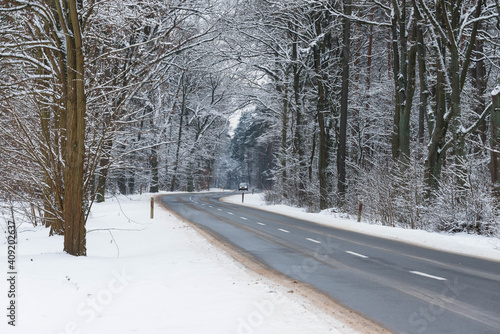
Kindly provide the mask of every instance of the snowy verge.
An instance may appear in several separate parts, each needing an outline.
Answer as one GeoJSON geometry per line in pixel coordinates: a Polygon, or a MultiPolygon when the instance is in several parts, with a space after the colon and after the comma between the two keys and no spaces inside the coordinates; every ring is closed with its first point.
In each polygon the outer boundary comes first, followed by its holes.
{"type": "Polygon", "coordinates": [[[495,261],[500,261],[500,238],[482,236],[464,233],[451,234],[407,229],[371,224],[363,222],[359,223],[355,220],[340,217],[338,214],[331,213],[326,210],[319,213],[311,213],[307,212],[303,209],[282,205],[267,205],[263,199],[263,193],[257,193],[253,194],[249,193],[244,195],[244,204],[241,195],[233,195],[220,199],[225,202],[252,207],[309,221],[320,224],[371,235],[400,241],[429,248],[460,254],[483,258],[495,261]]]}
{"type": "MultiPolygon", "coordinates": [[[[306,299],[270,280],[253,273],[211,244],[188,225],[157,205],[154,219],[149,219],[149,194],[140,196],[109,198],[106,202],[94,205],[87,225],[87,241],[88,257],[72,257],[62,252],[63,240],[60,236],[48,237],[48,230],[42,226],[34,227],[26,223],[18,227],[17,266],[18,270],[16,327],[7,325],[6,311],[8,286],[5,279],[0,280],[0,304],[3,311],[0,333],[42,333],[46,334],[77,333],[145,333],[206,334],[245,333],[355,333],[352,329],[314,305],[306,299]]],[[[7,240],[5,232],[0,240],[0,264],[7,273],[7,240]]],[[[0,217],[0,230],[5,231],[6,222],[0,217]]]]}

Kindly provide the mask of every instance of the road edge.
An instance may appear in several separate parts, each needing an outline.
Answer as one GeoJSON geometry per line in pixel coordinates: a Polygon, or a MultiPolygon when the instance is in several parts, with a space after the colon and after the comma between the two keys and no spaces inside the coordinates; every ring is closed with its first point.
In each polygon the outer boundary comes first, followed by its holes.
{"type": "MultiPolygon", "coordinates": [[[[432,246],[417,242],[405,239],[401,239],[390,236],[384,235],[372,235],[369,231],[365,232],[358,230],[353,230],[346,227],[340,226],[335,226],[331,225],[308,219],[301,218],[313,224],[329,227],[354,233],[357,233],[388,240],[431,250],[446,253],[477,259],[479,260],[492,262],[500,264],[500,259],[492,257],[478,255],[476,254],[471,254],[463,252],[440,247],[432,246]]],[[[271,210],[264,207],[258,207],[244,203],[231,202],[225,199],[231,196],[236,196],[234,195],[228,195],[219,199],[220,202],[228,204],[241,206],[285,216],[293,218],[297,218],[292,214],[288,214],[271,210]]]]}
{"type": "Polygon", "coordinates": [[[239,263],[252,274],[262,277],[269,280],[282,287],[284,291],[295,294],[308,301],[314,306],[318,308],[328,316],[332,316],[339,322],[353,331],[361,333],[393,333],[384,327],[379,323],[369,319],[354,311],[322,292],[308,284],[294,280],[284,274],[270,268],[257,261],[251,256],[242,252],[239,248],[228,243],[218,238],[198,225],[188,220],[184,217],[176,212],[170,209],[167,204],[161,201],[161,197],[168,196],[168,194],[164,194],[155,196],[155,201],[159,204],[161,208],[172,214],[178,219],[184,222],[205,238],[208,242],[216,247],[239,263]]]}

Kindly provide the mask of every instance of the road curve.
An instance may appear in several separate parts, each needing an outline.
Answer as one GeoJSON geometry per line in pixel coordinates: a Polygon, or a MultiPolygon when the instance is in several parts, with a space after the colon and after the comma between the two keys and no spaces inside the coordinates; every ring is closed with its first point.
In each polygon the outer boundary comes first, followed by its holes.
{"type": "Polygon", "coordinates": [[[192,193],[167,195],[160,198],[168,208],[218,239],[247,254],[249,258],[289,277],[309,285],[361,315],[383,325],[393,333],[500,333],[500,263],[481,259],[442,252],[394,241],[334,228],[281,215],[218,201],[228,193],[192,193]]]}

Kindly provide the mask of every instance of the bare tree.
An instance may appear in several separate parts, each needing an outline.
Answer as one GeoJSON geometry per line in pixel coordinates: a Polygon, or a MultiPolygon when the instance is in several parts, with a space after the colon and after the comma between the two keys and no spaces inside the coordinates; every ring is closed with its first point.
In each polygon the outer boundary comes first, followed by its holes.
{"type": "MultiPolygon", "coordinates": [[[[113,159],[114,140],[125,128],[134,124],[138,117],[149,117],[142,112],[144,105],[136,109],[131,100],[147,88],[156,87],[152,82],[161,81],[175,55],[214,38],[206,35],[214,28],[210,20],[202,20],[201,3],[165,2],[106,1],[102,2],[69,0],[63,1],[7,1],[1,12],[9,18],[5,23],[9,28],[2,31],[0,55],[3,63],[16,71],[1,83],[7,89],[1,111],[10,117],[1,121],[15,126],[2,131],[7,135],[9,146],[2,148],[12,157],[23,157],[43,172],[33,172],[21,167],[15,169],[25,172],[23,186],[32,182],[42,203],[45,221],[51,228],[51,233],[64,234],[64,249],[67,253],[78,256],[86,254],[85,223],[94,198],[96,183],[100,201],[105,191],[106,171],[113,159]],[[98,181],[94,183],[94,172],[98,170],[98,181]]],[[[20,194],[31,193],[18,186],[11,186],[8,191],[20,194]]]]}

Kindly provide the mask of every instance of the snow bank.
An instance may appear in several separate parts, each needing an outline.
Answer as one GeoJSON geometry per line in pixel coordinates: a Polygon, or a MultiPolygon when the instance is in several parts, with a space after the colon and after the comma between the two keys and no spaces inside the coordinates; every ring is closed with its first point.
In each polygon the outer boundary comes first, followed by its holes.
{"type": "MultiPolygon", "coordinates": [[[[195,334],[254,333],[352,333],[342,323],[329,316],[298,295],[287,293],[286,289],[247,270],[209,243],[189,226],[158,206],[153,220],[149,219],[149,195],[108,199],[105,203],[94,205],[88,224],[88,257],[73,257],[61,252],[63,241],[62,236],[48,237],[48,229],[24,224],[18,228],[19,240],[17,258],[18,273],[17,296],[18,309],[15,329],[7,324],[6,311],[8,286],[4,278],[0,284],[0,304],[3,310],[0,333],[93,333],[149,333],[195,334]]],[[[0,265],[7,273],[7,254],[6,237],[0,240],[0,265]]],[[[2,228],[6,224],[0,221],[2,228]]]]}
{"type": "Polygon", "coordinates": [[[439,250],[478,257],[484,258],[496,261],[500,261],[500,239],[464,233],[450,234],[407,229],[363,223],[359,223],[355,220],[340,217],[327,211],[319,213],[307,213],[304,209],[281,205],[267,205],[262,198],[263,194],[257,193],[253,195],[250,193],[245,195],[243,204],[240,195],[230,196],[222,199],[227,202],[254,207],[264,210],[290,216],[296,218],[307,220],[317,223],[385,238],[392,239],[439,250]]]}

